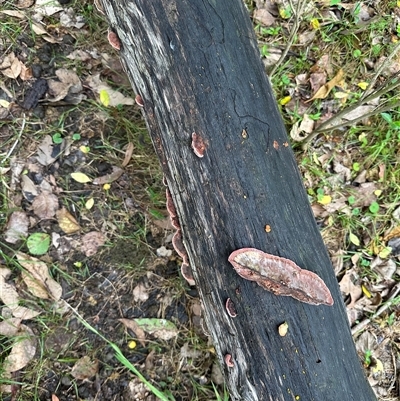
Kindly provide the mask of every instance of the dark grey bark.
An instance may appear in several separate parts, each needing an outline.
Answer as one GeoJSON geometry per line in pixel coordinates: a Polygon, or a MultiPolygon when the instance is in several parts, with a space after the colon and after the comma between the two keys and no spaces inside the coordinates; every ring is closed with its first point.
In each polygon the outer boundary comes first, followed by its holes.
{"type": "Polygon", "coordinates": [[[204,308],[205,319],[216,348],[232,399],[243,400],[371,401],[375,397],[365,378],[352,340],[345,309],[330,260],[315,222],[275,99],[261,62],[250,19],[241,0],[103,0],[104,8],[111,27],[121,40],[120,54],[132,84],[144,103],[143,113],[176,206],[187,251],[204,308]],[[231,252],[244,247],[253,247],[272,254],[290,259],[301,267],[317,273],[329,288],[335,301],[333,306],[313,306],[287,297],[277,296],[238,276],[227,260],[231,252]],[[203,137],[207,144],[204,157],[200,158],[194,154],[191,144],[193,131],[203,137]],[[237,318],[230,317],[224,308],[228,297],[235,303],[237,318]],[[282,338],[278,333],[278,326],[285,321],[289,324],[288,334],[282,338]],[[230,354],[235,365],[230,368],[224,363],[224,357],[230,354]],[[272,230],[266,233],[266,225],[272,230]]]}

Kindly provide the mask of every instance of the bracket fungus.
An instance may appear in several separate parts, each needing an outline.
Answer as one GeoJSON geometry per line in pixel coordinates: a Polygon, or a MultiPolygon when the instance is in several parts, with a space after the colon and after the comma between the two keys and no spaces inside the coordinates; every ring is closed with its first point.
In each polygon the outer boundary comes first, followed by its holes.
{"type": "Polygon", "coordinates": [[[166,191],[166,207],[169,214],[172,226],[176,229],[172,239],[172,244],[175,250],[181,258],[182,258],[183,262],[181,266],[181,273],[190,286],[194,286],[195,282],[193,277],[192,270],[190,266],[186,249],[183,242],[182,233],[180,227],[179,221],[176,210],[169,188],[167,186],[166,191]]]}
{"type": "Polygon", "coordinates": [[[201,158],[203,157],[206,149],[206,144],[203,138],[199,135],[194,132],[192,134],[192,141],[191,145],[196,156],[200,157],[201,158]]]}
{"type": "Polygon", "coordinates": [[[226,354],[224,357],[225,364],[230,368],[234,367],[234,363],[233,358],[231,354],[226,354]]]}
{"type": "Polygon", "coordinates": [[[120,50],[121,46],[121,43],[119,39],[118,35],[109,28],[108,27],[108,32],[107,37],[108,41],[113,48],[117,50],[120,50]]]}
{"type": "Polygon", "coordinates": [[[232,298],[228,298],[225,305],[228,315],[234,318],[235,316],[236,318],[237,314],[236,308],[234,302],[230,299],[232,298]]]}
{"type": "Polygon", "coordinates": [[[333,299],[329,290],[322,279],[316,274],[310,271],[302,269],[292,261],[287,259],[265,253],[257,249],[251,248],[244,248],[232,252],[228,259],[238,274],[245,279],[256,282],[260,286],[276,295],[289,296],[299,301],[314,305],[318,305],[322,304],[330,306],[334,303],[333,299]]]}

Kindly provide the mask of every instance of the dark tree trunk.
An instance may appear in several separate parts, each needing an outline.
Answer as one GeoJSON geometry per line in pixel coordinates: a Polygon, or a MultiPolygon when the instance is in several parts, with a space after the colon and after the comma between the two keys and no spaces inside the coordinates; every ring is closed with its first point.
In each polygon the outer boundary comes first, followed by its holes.
{"type": "Polygon", "coordinates": [[[121,44],[120,54],[132,84],[143,101],[143,113],[176,207],[186,248],[203,305],[206,322],[213,339],[232,399],[238,400],[371,401],[375,397],[365,378],[354,346],[341,296],[332,266],[312,213],[274,96],[261,62],[250,19],[241,0],[102,0],[112,30],[119,36],[121,44]],[[298,265],[319,275],[330,289],[335,302],[333,306],[307,304],[288,297],[278,296],[239,276],[227,260],[232,251],[249,246],[291,260],[298,265]],[[196,156],[191,146],[193,132],[204,139],[206,147],[203,158],[196,156]],[[237,309],[237,317],[233,318],[226,313],[225,304],[229,297],[237,309]],[[279,336],[278,327],[282,322],[288,322],[288,334],[279,336]],[[231,354],[234,366],[229,368],[223,359],[231,354]]]}

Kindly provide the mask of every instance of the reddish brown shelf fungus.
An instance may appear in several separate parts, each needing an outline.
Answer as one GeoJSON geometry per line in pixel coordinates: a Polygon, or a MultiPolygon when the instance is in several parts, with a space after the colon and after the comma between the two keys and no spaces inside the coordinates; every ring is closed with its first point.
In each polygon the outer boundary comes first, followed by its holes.
{"type": "Polygon", "coordinates": [[[225,305],[228,315],[234,318],[235,316],[236,318],[237,314],[236,308],[234,302],[230,299],[232,298],[228,298],[225,305]]]}
{"type": "Polygon", "coordinates": [[[188,257],[183,241],[179,221],[174,203],[170,192],[168,188],[166,190],[166,207],[169,214],[172,226],[176,229],[175,233],[172,239],[172,244],[175,250],[181,258],[182,258],[183,262],[181,266],[181,273],[184,278],[190,286],[194,286],[195,282],[193,277],[192,270],[189,263],[188,257]]]}
{"type": "Polygon", "coordinates": [[[320,277],[314,273],[310,271],[302,269],[290,260],[265,253],[257,249],[251,248],[244,248],[234,251],[229,257],[229,261],[239,275],[245,279],[255,282],[263,288],[277,295],[290,296],[299,301],[314,305],[318,305],[322,304],[331,306],[334,302],[330,292],[328,288],[320,277]]]}
{"type": "Polygon", "coordinates": [[[138,94],[137,96],[136,94],[135,100],[136,104],[141,107],[144,107],[144,103],[142,97],[138,94]]]}
{"type": "Polygon", "coordinates": [[[196,156],[200,157],[201,158],[203,157],[207,147],[205,142],[203,138],[199,135],[194,132],[192,134],[192,141],[191,145],[196,156]]]}
{"type": "Polygon", "coordinates": [[[234,367],[234,361],[232,355],[228,354],[227,353],[224,357],[225,364],[230,368],[234,367]]]}
{"type": "Polygon", "coordinates": [[[110,44],[114,49],[119,50],[120,50],[121,46],[121,43],[119,39],[118,35],[109,28],[108,29],[108,33],[107,38],[110,44]]]}

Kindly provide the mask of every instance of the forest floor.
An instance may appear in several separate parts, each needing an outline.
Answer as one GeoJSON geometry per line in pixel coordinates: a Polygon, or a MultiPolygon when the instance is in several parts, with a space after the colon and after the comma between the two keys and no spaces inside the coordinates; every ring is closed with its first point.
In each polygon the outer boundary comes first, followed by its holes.
{"type": "MultiPolygon", "coordinates": [[[[71,400],[229,400],[212,344],[203,327],[198,291],[180,276],[180,259],[172,247],[173,228],[169,220],[161,172],[134,93],[120,63],[117,51],[107,43],[107,20],[89,1],[0,0],[0,321],[0,395],[4,401],[71,400]]],[[[380,400],[398,400],[400,396],[400,264],[400,106],[398,93],[400,68],[400,3],[395,1],[345,2],[340,0],[291,2],[245,1],[252,19],[263,62],[270,76],[315,216],[328,249],[347,308],[357,350],[370,383],[380,400]]]]}

